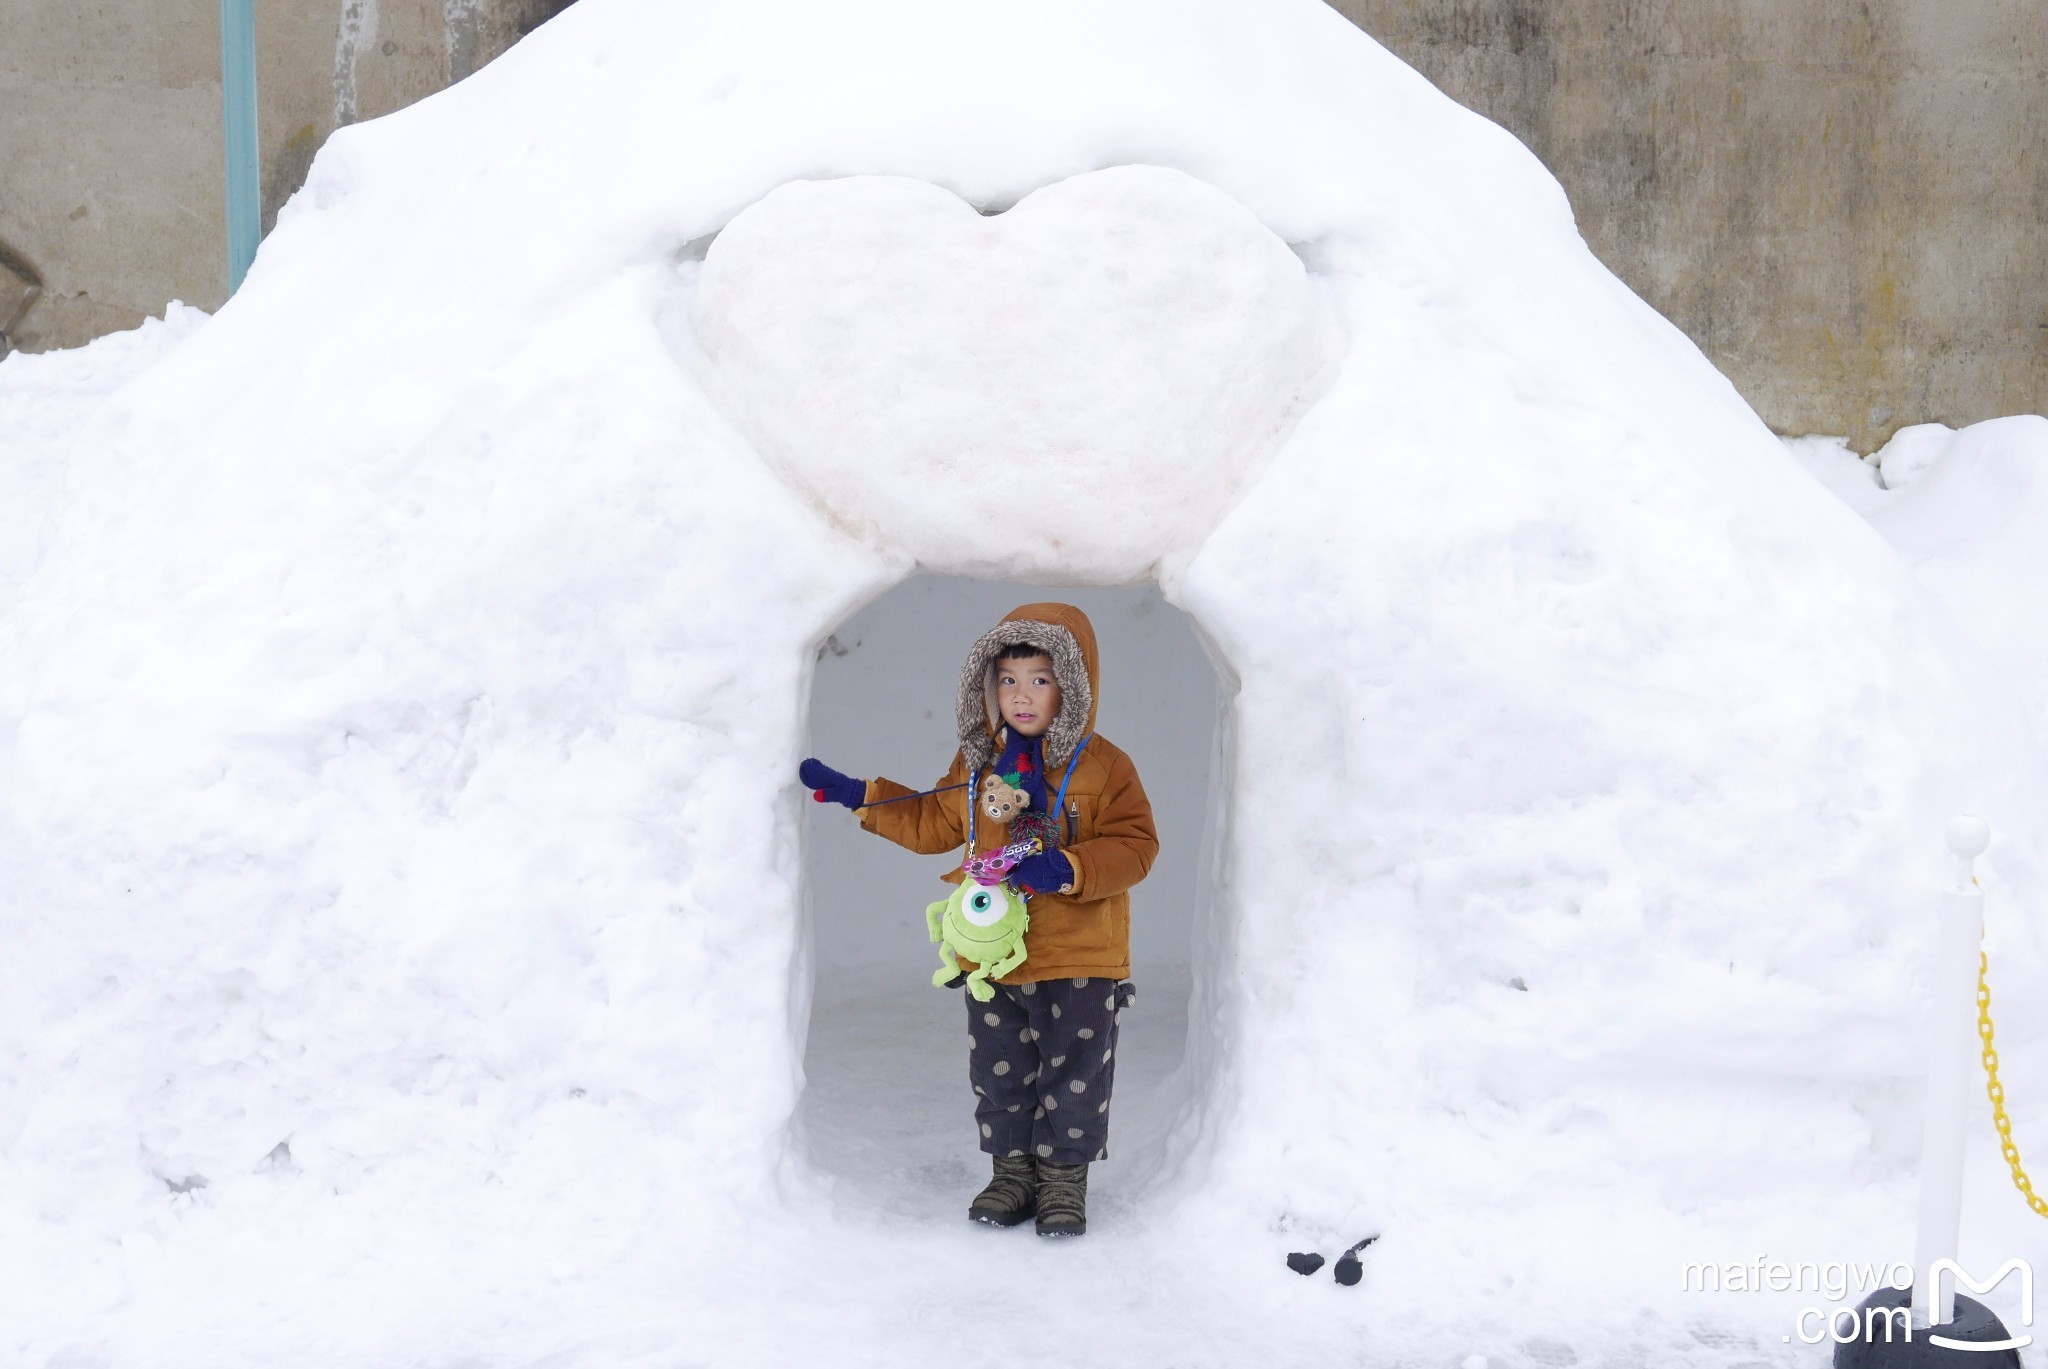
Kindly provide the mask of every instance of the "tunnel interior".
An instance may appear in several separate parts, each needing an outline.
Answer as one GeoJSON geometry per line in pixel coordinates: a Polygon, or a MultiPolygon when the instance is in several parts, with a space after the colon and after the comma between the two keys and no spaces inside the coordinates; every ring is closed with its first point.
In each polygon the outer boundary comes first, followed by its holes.
{"type": "MultiPolygon", "coordinates": [[[[1189,617],[1166,602],[1155,585],[1077,589],[918,575],[851,615],[820,646],[811,691],[809,753],[848,775],[889,778],[922,790],[936,784],[955,754],[955,689],[962,662],[974,640],[1017,605],[1052,600],[1074,604],[1089,615],[1098,636],[1101,679],[1096,731],[1131,755],[1153,808],[1161,849],[1148,877],[1132,891],[1130,981],[1137,993],[1121,1024],[1108,1160],[1095,1164],[1091,1184],[1106,1201],[1161,1163],[1158,1140],[1192,1100],[1197,1071],[1182,1068],[1204,885],[1221,694],[1218,677],[1189,617]]],[[[838,1202],[863,1216],[925,1221],[935,1214],[934,1190],[966,1199],[985,1177],[967,1074],[968,1025],[962,991],[934,988],[929,981],[940,960],[925,926],[924,908],[948,891],[940,878],[961,856],[918,856],[864,830],[843,807],[805,803],[805,914],[810,1003],[797,1136],[811,1164],[831,1177],[838,1202]]]]}

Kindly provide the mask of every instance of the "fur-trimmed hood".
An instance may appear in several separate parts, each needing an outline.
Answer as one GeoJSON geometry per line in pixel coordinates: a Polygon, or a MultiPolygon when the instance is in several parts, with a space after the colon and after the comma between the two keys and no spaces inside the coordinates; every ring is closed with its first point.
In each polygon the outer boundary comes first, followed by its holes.
{"type": "Polygon", "coordinates": [[[1041,740],[1047,768],[1064,766],[1080,742],[1095,729],[1099,676],[1096,638],[1090,620],[1080,609],[1064,603],[1035,603],[1017,608],[975,642],[962,668],[957,695],[956,720],[960,748],[970,771],[988,765],[995,757],[1001,720],[995,692],[993,667],[997,653],[1008,643],[1020,642],[1039,648],[1050,658],[1061,695],[1061,709],[1041,740]]]}

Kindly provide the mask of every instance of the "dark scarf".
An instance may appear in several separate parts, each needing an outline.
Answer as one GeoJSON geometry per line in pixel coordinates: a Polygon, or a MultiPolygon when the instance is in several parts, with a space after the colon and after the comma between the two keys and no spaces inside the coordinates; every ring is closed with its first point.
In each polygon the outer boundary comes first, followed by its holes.
{"type": "Polygon", "coordinates": [[[1042,814],[1047,812],[1050,798],[1043,771],[1041,738],[1027,738],[1015,733],[1013,729],[1004,728],[1002,748],[993,766],[994,772],[1013,786],[1025,790],[1030,796],[1030,812],[1042,814]]]}

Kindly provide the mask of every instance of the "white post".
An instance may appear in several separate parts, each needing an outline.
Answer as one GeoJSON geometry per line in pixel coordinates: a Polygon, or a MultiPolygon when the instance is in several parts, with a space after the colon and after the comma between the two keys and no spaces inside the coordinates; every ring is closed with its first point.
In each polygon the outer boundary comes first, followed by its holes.
{"type": "Polygon", "coordinates": [[[1989,846],[1989,827],[1981,818],[1960,815],[1947,824],[1947,845],[1956,859],[1955,887],[1944,894],[1930,963],[1931,1011],[1929,1029],[1912,1320],[1915,1327],[1942,1326],[1954,1320],[1954,1281],[1940,1282],[1933,1271],[1937,1260],[1955,1260],[1958,1249],[1968,1097],[1976,1060],[1975,993],[1982,928],[1982,892],[1974,885],[1974,860],[1989,846]]]}

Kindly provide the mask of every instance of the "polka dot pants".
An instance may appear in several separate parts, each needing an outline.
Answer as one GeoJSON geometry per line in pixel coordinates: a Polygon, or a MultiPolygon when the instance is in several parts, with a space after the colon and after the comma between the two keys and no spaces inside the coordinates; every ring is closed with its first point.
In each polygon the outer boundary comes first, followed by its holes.
{"type": "Polygon", "coordinates": [[[1118,1020],[1136,992],[1129,982],[1103,978],[1064,978],[1014,985],[993,982],[994,998],[982,1004],[963,992],[969,1016],[969,1076],[977,1098],[976,1119],[982,1151],[995,1155],[1033,1154],[1063,1164],[1105,1159],[1118,1020]]]}

